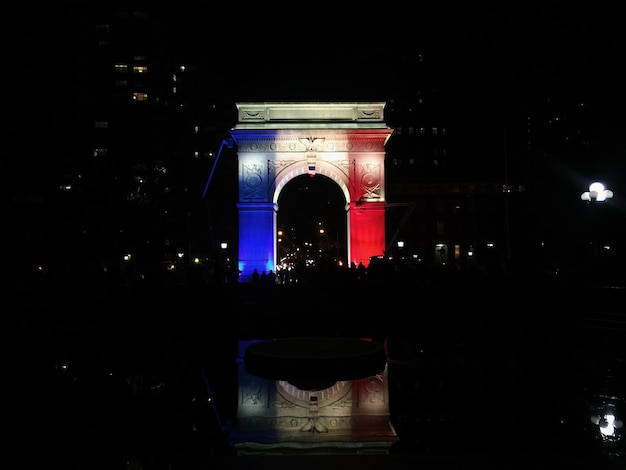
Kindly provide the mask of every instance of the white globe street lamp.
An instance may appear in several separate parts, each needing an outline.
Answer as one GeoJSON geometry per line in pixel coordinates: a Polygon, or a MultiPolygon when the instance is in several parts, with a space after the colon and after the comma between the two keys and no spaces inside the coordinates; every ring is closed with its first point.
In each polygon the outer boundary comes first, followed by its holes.
{"type": "Polygon", "coordinates": [[[594,202],[602,202],[613,197],[613,192],[605,188],[603,184],[599,182],[594,182],[589,186],[589,190],[581,194],[581,198],[583,201],[594,202]]]}

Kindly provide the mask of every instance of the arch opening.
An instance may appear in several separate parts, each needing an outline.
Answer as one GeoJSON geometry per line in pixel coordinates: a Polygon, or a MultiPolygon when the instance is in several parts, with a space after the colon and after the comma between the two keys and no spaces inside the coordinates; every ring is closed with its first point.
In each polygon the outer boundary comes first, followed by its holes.
{"type": "Polygon", "coordinates": [[[298,282],[297,273],[304,269],[317,269],[321,270],[342,268],[347,266],[347,252],[348,241],[346,203],[345,196],[336,182],[327,176],[317,174],[313,177],[306,175],[296,176],[286,183],[278,195],[277,212],[277,273],[281,270],[280,283],[298,282]]]}

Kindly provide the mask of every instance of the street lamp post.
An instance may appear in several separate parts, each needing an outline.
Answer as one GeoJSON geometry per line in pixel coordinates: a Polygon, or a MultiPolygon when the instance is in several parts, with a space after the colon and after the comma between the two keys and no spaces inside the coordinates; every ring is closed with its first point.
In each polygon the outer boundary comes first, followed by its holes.
{"type": "MultiPolygon", "coordinates": [[[[585,201],[588,203],[601,203],[613,197],[613,191],[605,188],[604,184],[596,181],[589,185],[589,190],[581,194],[581,200],[585,201]]],[[[599,251],[598,253],[599,245],[599,241],[598,237],[601,231],[599,227],[595,226],[591,228],[595,235],[593,240],[591,242],[592,246],[591,253],[592,260],[594,263],[598,261],[599,251]]]]}

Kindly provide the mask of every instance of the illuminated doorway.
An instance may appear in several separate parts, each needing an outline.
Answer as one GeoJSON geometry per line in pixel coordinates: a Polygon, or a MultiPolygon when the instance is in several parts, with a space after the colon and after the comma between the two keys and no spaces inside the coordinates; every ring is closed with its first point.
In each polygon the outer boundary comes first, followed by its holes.
{"type": "Polygon", "coordinates": [[[278,260],[278,226],[277,222],[278,202],[282,191],[289,182],[301,176],[327,178],[338,186],[346,202],[343,208],[346,224],[346,263],[369,265],[370,257],[383,254],[385,247],[385,182],[384,167],[385,145],[393,130],[384,123],[384,103],[238,103],[238,122],[230,133],[237,145],[239,176],[239,249],[238,264],[241,282],[249,281],[255,268],[259,273],[276,270],[278,260]]]}

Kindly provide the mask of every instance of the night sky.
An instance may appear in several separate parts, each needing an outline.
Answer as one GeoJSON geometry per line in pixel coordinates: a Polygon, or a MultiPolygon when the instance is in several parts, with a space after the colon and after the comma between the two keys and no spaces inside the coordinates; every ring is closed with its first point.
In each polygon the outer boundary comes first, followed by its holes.
{"type": "MultiPolygon", "coordinates": [[[[489,118],[517,110],[533,102],[557,97],[584,99],[598,108],[598,122],[618,121],[617,128],[624,127],[623,46],[626,42],[626,5],[620,1],[473,1],[419,2],[409,7],[390,8],[384,4],[345,10],[323,3],[310,4],[302,11],[265,4],[245,6],[207,2],[169,2],[158,7],[174,20],[172,29],[164,31],[164,43],[187,50],[190,60],[214,67],[225,97],[233,101],[379,101],[413,93],[415,85],[436,87],[447,100],[447,116],[472,121],[477,112],[489,118]],[[428,65],[427,78],[415,70],[421,56],[428,65]]],[[[71,77],[79,62],[81,48],[74,40],[82,18],[89,16],[91,5],[51,6],[45,2],[20,2],[3,13],[4,102],[19,105],[13,117],[34,120],[32,108],[61,114],[76,93],[71,77]]]]}
{"type": "Polygon", "coordinates": [[[424,77],[412,76],[419,53],[431,64],[432,82],[463,102],[470,103],[479,95],[501,104],[523,100],[537,93],[585,93],[607,98],[618,92],[623,97],[620,84],[620,59],[626,38],[623,26],[626,15],[626,8],[622,2],[571,2],[567,1],[519,2],[480,1],[476,2],[446,2],[419,3],[410,9],[371,8],[340,14],[336,9],[312,8],[304,16],[279,13],[276,20],[263,21],[272,13],[265,9],[242,16],[250,22],[236,26],[223,65],[233,64],[232,71],[243,78],[251,76],[256,80],[236,82],[236,96],[269,96],[273,99],[310,99],[311,95],[334,99],[344,95],[351,99],[361,96],[365,99],[387,99],[393,91],[388,88],[401,77],[408,86],[424,77]],[[260,75],[267,76],[274,85],[266,89],[266,82],[254,83],[260,75]]]}
{"type": "MultiPolygon", "coordinates": [[[[311,99],[312,95],[334,99],[345,94],[350,99],[358,94],[364,99],[386,99],[389,91],[386,87],[396,75],[410,75],[418,53],[434,64],[438,85],[463,95],[468,87],[480,86],[485,93],[497,93],[505,98],[540,91],[586,92],[603,83],[601,92],[605,97],[620,90],[622,48],[626,38],[623,26],[626,15],[626,6],[622,1],[597,1],[473,1],[419,2],[410,7],[389,8],[385,5],[342,11],[324,3],[316,3],[301,11],[264,4],[243,7],[233,4],[216,5],[211,2],[173,2],[157,7],[173,19],[177,33],[165,38],[164,42],[184,44],[190,55],[199,55],[219,66],[220,74],[238,80],[224,80],[224,84],[230,86],[236,99],[311,99]]],[[[12,73],[4,77],[14,86],[16,76],[31,72],[53,71],[61,63],[67,66],[79,51],[72,43],[79,18],[89,16],[91,6],[51,6],[44,2],[21,2],[3,12],[5,40],[3,46],[7,67],[12,73]]],[[[59,82],[50,76],[42,85],[59,82]]]]}

